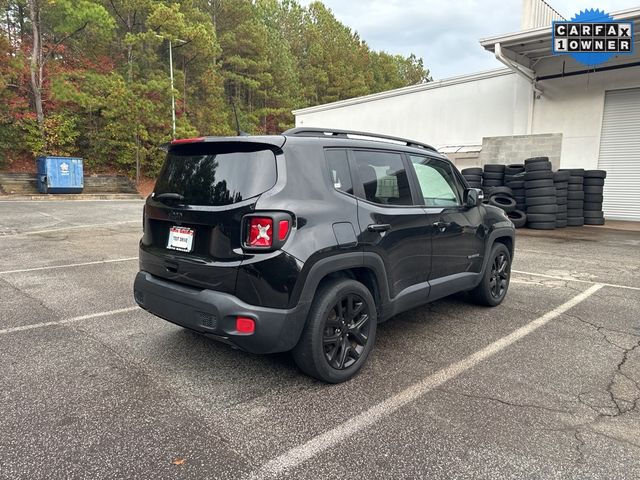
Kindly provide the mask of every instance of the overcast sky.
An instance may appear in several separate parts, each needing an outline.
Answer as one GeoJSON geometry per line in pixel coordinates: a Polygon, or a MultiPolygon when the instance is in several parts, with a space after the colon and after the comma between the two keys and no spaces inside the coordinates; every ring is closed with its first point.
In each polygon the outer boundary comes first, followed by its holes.
{"type": "MultiPolygon", "coordinates": [[[[425,66],[429,68],[434,79],[438,79],[501,67],[502,65],[492,55],[481,48],[478,39],[503,33],[519,31],[522,0],[322,0],[333,12],[338,19],[356,31],[373,49],[408,55],[412,52],[424,59],[425,66]]],[[[598,0],[589,3],[571,0],[548,0],[549,4],[568,19],[584,8],[601,8],[608,13],[640,6],[640,0],[598,0]]],[[[304,5],[312,0],[300,0],[304,5]]]]}

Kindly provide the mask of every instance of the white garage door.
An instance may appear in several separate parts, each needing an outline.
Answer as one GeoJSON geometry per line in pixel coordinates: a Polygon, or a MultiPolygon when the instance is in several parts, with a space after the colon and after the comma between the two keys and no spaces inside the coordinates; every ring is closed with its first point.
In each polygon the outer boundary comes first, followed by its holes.
{"type": "Polygon", "coordinates": [[[607,171],[604,190],[604,203],[603,208],[606,218],[612,219],[640,221],[640,88],[606,92],[604,113],[599,156],[599,168],[607,171]]]}

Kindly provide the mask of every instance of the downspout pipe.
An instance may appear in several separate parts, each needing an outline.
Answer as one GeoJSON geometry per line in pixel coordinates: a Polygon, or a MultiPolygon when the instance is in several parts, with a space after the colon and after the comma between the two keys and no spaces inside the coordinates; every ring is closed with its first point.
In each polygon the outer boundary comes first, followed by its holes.
{"type": "Polygon", "coordinates": [[[543,91],[536,85],[536,79],[535,72],[528,68],[521,65],[517,64],[503,54],[500,42],[494,44],[494,53],[497,60],[498,60],[517,74],[524,78],[531,84],[533,89],[538,95],[542,95],[543,91]]]}

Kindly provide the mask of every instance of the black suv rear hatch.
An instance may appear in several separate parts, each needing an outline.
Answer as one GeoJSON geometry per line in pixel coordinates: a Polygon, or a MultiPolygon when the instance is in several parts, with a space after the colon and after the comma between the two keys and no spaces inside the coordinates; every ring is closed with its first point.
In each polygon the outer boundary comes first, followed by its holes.
{"type": "Polygon", "coordinates": [[[260,137],[260,141],[251,141],[251,136],[171,145],[152,195],[148,198],[145,207],[144,234],[141,242],[140,268],[156,276],[197,287],[235,294],[237,270],[245,255],[241,248],[242,217],[252,212],[260,195],[273,187],[277,180],[276,157],[285,141],[285,137],[260,137]],[[177,246],[176,237],[184,234],[192,244],[184,251],[174,249],[188,246],[186,242],[177,246]],[[172,241],[170,246],[170,231],[179,232],[171,234],[172,241]]]}

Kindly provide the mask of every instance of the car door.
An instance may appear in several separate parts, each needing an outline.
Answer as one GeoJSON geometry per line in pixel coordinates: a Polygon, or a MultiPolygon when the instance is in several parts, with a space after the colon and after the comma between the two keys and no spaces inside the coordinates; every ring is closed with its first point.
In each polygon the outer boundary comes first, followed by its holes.
{"type": "Polygon", "coordinates": [[[442,283],[466,273],[477,273],[481,271],[484,252],[484,227],[480,207],[467,207],[464,203],[464,188],[452,165],[447,161],[427,156],[409,155],[410,163],[418,185],[424,202],[424,210],[433,235],[431,245],[432,258],[429,279],[432,284],[442,283]]]}
{"type": "Polygon", "coordinates": [[[407,174],[408,162],[402,153],[385,150],[354,149],[350,151],[354,183],[354,190],[358,200],[358,219],[361,233],[360,240],[365,252],[374,252],[382,258],[386,269],[391,298],[407,296],[405,300],[412,304],[425,302],[428,294],[428,280],[431,261],[431,232],[418,195],[407,174]]]}

